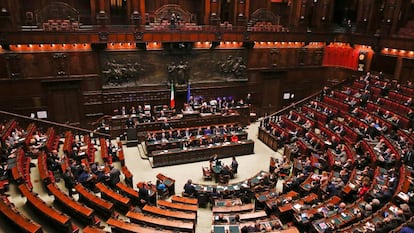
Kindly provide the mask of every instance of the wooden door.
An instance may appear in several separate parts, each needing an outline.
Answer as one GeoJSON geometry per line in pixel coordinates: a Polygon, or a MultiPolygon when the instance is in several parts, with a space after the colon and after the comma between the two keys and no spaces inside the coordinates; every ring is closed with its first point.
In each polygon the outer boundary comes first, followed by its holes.
{"type": "Polygon", "coordinates": [[[61,123],[79,124],[81,116],[80,99],[79,97],[81,93],[78,81],[65,81],[61,82],[49,82],[45,83],[48,103],[48,116],[49,120],[54,121],[61,123]]]}

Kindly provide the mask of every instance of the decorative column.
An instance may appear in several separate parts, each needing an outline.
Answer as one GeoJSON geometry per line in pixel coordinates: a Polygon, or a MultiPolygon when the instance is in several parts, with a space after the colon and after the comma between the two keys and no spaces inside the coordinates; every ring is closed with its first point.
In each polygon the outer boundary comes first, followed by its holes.
{"type": "Polygon", "coordinates": [[[210,24],[214,25],[218,25],[220,22],[220,0],[208,0],[206,1],[211,1],[210,4],[210,24]]]}
{"type": "Polygon", "coordinates": [[[391,26],[394,20],[394,13],[396,12],[397,4],[397,0],[386,0],[384,8],[384,16],[381,23],[380,28],[381,34],[385,35],[390,33],[391,31],[391,26]]]}
{"type": "Polygon", "coordinates": [[[136,25],[136,26],[140,25],[140,20],[141,22],[142,17],[139,11],[140,5],[139,0],[133,0],[131,3],[131,11],[130,16],[131,24],[136,25]]]}
{"type": "Polygon", "coordinates": [[[103,26],[105,26],[109,17],[105,9],[106,9],[105,4],[106,6],[106,0],[99,0],[98,5],[98,13],[96,17],[97,21],[97,23],[103,26]]]}
{"type": "Polygon", "coordinates": [[[145,25],[146,23],[146,19],[147,21],[145,14],[146,16],[146,9],[145,0],[139,0],[139,7],[141,15],[141,24],[145,25]]]}
{"type": "Polygon", "coordinates": [[[238,25],[242,25],[245,24],[247,19],[245,14],[246,2],[245,0],[237,0],[236,13],[235,11],[236,18],[235,23],[236,21],[238,25]]]}
{"type": "Polygon", "coordinates": [[[370,27],[369,26],[371,23],[371,17],[373,9],[373,1],[371,0],[362,0],[358,2],[358,10],[356,22],[357,24],[357,31],[360,32],[366,32],[368,31],[370,27]]]}
{"type": "Polygon", "coordinates": [[[403,4],[403,0],[397,0],[395,3],[394,11],[391,24],[391,29],[390,34],[392,34],[396,33],[398,28],[397,29],[400,19],[401,15],[400,14],[403,4]]]}
{"type": "Polygon", "coordinates": [[[326,28],[327,26],[331,24],[330,4],[330,2],[332,2],[333,1],[325,0],[321,0],[322,2],[321,10],[320,23],[322,28],[326,28]]]}
{"type": "Polygon", "coordinates": [[[211,1],[209,0],[205,0],[204,11],[204,24],[206,25],[210,24],[210,19],[211,1]]]}

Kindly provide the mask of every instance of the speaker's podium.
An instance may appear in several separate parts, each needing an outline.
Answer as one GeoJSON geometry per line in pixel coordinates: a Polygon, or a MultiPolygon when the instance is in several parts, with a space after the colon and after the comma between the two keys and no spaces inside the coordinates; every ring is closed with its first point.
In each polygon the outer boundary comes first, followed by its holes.
{"type": "Polygon", "coordinates": [[[127,147],[132,147],[137,146],[138,142],[137,137],[137,130],[134,128],[128,128],[127,131],[127,147]]]}

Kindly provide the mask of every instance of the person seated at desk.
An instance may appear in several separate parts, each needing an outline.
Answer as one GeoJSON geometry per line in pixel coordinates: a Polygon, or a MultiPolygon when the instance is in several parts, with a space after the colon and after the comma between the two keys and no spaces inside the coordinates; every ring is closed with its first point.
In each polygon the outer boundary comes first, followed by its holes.
{"type": "Polygon", "coordinates": [[[212,134],[212,130],[211,130],[210,126],[206,126],[208,127],[204,130],[204,135],[211,135],[212,134]]]}
{"type": "Polygon", "coordinates": [[[130,128],[134,127],[134,122],[131,115],[130,115],[127,120],[126,119],[125,126],[126,128],[130,128]]]}
{"type": "Polygon", "coordinates": [[[222,125],[224,126],[220,129],[221,133],[221,134],[225,135],[228,134],[229,131],[226,125],[222,125]]]}
{"type": "Polygon", "coordinates": [[[139,201],[139,205],[141,208],[145,206],[146,204],[150,204],[149,192],[148,189],[146,189],[145,185],[142,185],[139,189],[138,191],[139,195],[138,193],[139,201]]]}
{"type": "Polygon", "coordinates": [[[226,217],[225,219],[223,214],[220,214],[214,217],[214,224],[216,224],[229,223],[228,219],[226,217]]]}
{"type": "Polygon", "coordinates": [[[158,192],[162,192],[161,193],[166,191],[167,189],[166,185],[160,180],[158,178],[156,182],[157,187],[156,187],[158,192]]]}
{"type": "Polygon", "coordinates": [[[124,116],[128,115],[128,112],[125,106],[122,106],[119,112],[122,116],[124,116]]]}
{"type": "Polygon", "coordinates": [[[147,142],[155,142],[156,141],[156,137],[154,133],[152,134],[149,132],[147,132],[147,137],[146,138],[147,142]]]}
{"type": "Polygon", "coordinates": [[[183,135],[184,138],[188,139],[193,136],[192,133],[189,128],[186,128],[183,135]]]}
{"type": "Polygon", "coordinates": [[[261,232],[261,230],[260,223],[256,223],[255,225],[245,226],[241,229],[241,233],[246,233],[257,232],[261,232]]]}
{"type": "Polygon", "coordinates": [[[136,106],[131,106],[130,111],[129,109],[129,114],[134,115],[136,115],[138,113],[135,107],[136,106]]]}
{"type": "Polygon", "coordinates": [[[177,131],[173,132],[173,138],[178,139],[182,139],[183,137],[183,136],[182,132],[178,129],[177,131]]]}
{"type": "Polygon", "coordinates": [[[225,165],[222,169],[220,173],[221,173],[221,176],[228,176],[233,177],[232,171],[231,171],[229,166],[227,165],[225,165]]]}
{"type": "Polygon", "coordinates": [[[173,129],[169,123],[167,118],[164,118],[163,122],[162,129],[167,130],[173,129]]]}
{"type": "Polygon", "coordinates": [[[83,170],[79,177],[78,178],[79,183],[80,183],[86,188],[95,192],[96,191],[95,184],[95,179],[94,175],[86,170],[86,168],[83,168],[83,170]]]}
{"type": "Polygon", "coordinates": [[[189,179],[186,184],[185,184],[183,188],[184,188],[184,190],[183,195],[185,196],[194,197],[196,191],[191,179],[189,179]]]}

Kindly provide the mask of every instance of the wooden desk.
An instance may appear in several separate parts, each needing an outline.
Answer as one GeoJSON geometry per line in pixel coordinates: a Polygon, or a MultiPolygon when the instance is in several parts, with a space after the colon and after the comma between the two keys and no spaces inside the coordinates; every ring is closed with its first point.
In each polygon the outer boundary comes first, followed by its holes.
{"type": "Polygon", "coordinates": [[[238,206],[243,204],[240,198],[236,198],[232,199],[216,199],[214,203],[214,206],[217,207],[229,207],[238,205],[238,206]]]}
{"type": "MultiPolygon", "coordinates": [[[[110,225],[112,229],[113,232],[133,233],[157,233],[161,232],[166,233],[173,233],[173,231],[164,230],[160,229],[156,229],[148,227],[145,227],[132,223],[125,222],[117,219],[111,218],[110,217],[107,221],[108,225],[110,225]]],[[[83,232],[86,233],[88,232],[83,232]]]]}
{"type": "Polygon", "coordinates": [[[175,180],[169,177],[168,177],[161,173],[157,174],[156,178],[160,180],[165,184],[169,191],[169,195],[175,195],[175,180]]]}
{"type": "MultiPolygon", "coordinates": [[[[240,114],[234,113],[223,115],[221,114],[199,115],[193,118],[171,119],[168,121],[172,128],[184,128],[188,127],[209,125],[226,124],[232,123],[241,122],[240,114]]],[[[109,119],[110,121],[110,135],[113,137],[119,136],[121,134],[125,131],[125,123],[129,116],[116,115],[109,119]]],[[[139,123],[136,127],[137,134],[147,131],[152,131],[161,129],[163,125],[163,121],[155,121],[151,122],[139,123]]]]}
{"type": "Polygon", "coordinates": [[[82,233],[108,233],[108,232],[101,229],[95,226],[89,226],[85,227],[82,231],[84,232],[82,233]]]}
{"type": "Polygon", "coordinates": [[[122,194],[129,198],[131,200],[131,204],[133,205],[137,205],[139,202],[139,195],[138,191],[137,191],[130,187],[120,182],[118,182],[117,185],[116,185],[120,192],[122,194]]]}
{"type": "Polygon", "coordinates": [[[51,223],[58,227],[60,229],[64,232],[72,233],[73,231],[72,227],[71,218],[59,211],[49,206],[35,194],[30,191],[25,184],[21,184],[20,186],[19,184],[19,189],[23,196],[25,196],[27,200],[27,204],[34,208],[46,218],[51,221],[51,223]]]}
{"type": "Polygon", "coordinates": [[[185,204],[169,202],[164,200],[158,200],[157,202],[158,206],[159,206],[171,209],[182,211],[188,211],[197,213],[198,209],[198,206],[194,205],[185,204]]]}
{"type": "Polygon", "coordinates": [[[266,200],[266,207],[270,210],[271,210],[275,207],[283,204],[283,203],[288,201],[291,202],[300,195],[294,191],[291,191],[278,197],[273,198],[266,200]]]}
{"type": "Polygon", "coordinates": [[[133,176],[132,174],[127,167],[128,166],[123,166],[122,165],[121,170],[125,177],[125,182],[129,187],[133,187],[133,176]]]}
{"type": "Polygon", "coordinates": [[[326,228],[331,227],[329,226],[334,226],[335,229],[339,229],[343,227],[348,223],[351,222],[356,219],[357,216],[354,213],[355,210],[359,209],[359,210],[361,214],[364,209],[364,207],[367,203],[362,199],[358,199],[353,205],[349,206],[343,211],[339,214],[336,214],[330,217],[317,220],[312,222],[313,229],[317,232],[325,232],[326,228]]]}
{"type": "Polygon", "coordinates": [[[278,140],[276,137],[267,132],[264,128],[260,127],[259,126],[258,135],[258,139],[262,141],[262,142],[268,146],[273,150],[276,151],[279,149],[278,140]]]}
{"type": "Polygon", "coordinates": [[[172,202],[175,203],[180,203],[192,205],[198,205],[198,200],[195,198],[191,198],[179,196],[173,196],[171,199],[172,202]]]}
{"type": "Polygon", "coordinates": [[[94,224],[95,222],[94,215],[94,211],[90,208],[76,201],[61,191],[56,185],[51,183],[47,185],[47,188],[51,194],[55,196],[54,202],[65,209],[68,210],[68,213],[72,214],[76,217],[83,222],[87,224],[94,224]]]}
{"type": "Polygon", "coordinates": [[[17,209],[10,203],[5,203],[10,201],[6,198],[8,197],[1,197],[8,200],[0,200],[0,213],[10,221],[10,223],[15,225],[20,229],[18,230],[22,232],[35,233],[39,233],[43,232],[41,226],[37,223],[25,217],[19,213],[17,209]]]}
{"type": "Polygon", "coordinates": [[[248,204],[247,204],[236,206],[229,206],[231,207],[225,206],[216,206],[212,208],[213,213],[233,213],[242,212],[253,211],[254,209],[254,204],[252,203],[248,204]]]}
{"type": "Polygon", "coordinates": [[[157,200],[157,192],[156,185],[153,184],[149,185],[145,182],[138,182],[136,186],[139,188],[146,187],[144,188],[148,190],[148,196],[152,204],[156,204],[157,200]]]}
{"type": "MultiPolygon", "coordinates": [[[[244,222],[249,221],[254,221],[260,219],[266,218],[268,217],[265,211],[263,209],[262,211],[258,211],[240,214],[239,213],[240,221],[244,222]]],[[[227,215],[223,216],[227,221],[226,225],[227,224],[234,224],[235,215],[227,215]]],[[[222,225],[215,222],[215,221],[219,215],[213,215],[213,225],[222,225]]]]}
{"type": "Polygon", "coordinates": [[[337,196],[334,196],[324,202],[316,206],[311,209],[307,210],[303,210],[295,208],[292,209],[295,211],[294,217],[298,223],[306,224],[310,221],[308,220],[313,217],[318,212],[320,208],[328,205],[329,204],[337,205],[341,200],[341,198],[337,196]],[[306,215],[306,217],[302,217],[302,213],[306,215]]]}
{"type": "MultiPolygon", "coordinates": [[[[217,134],[213,134],[209,135],[198,135],[194,136],[189,139],[184,138],[180,139],[172,139],[164,141],[159,140],[150,142],[146,140],[146,146],[147,152],[150,156],[153,151],[160,150],[167,150],[177,148],[179,148],[181,143],[188,142],[196,142],[202,140],[207,140],[215,138],[223,138],[225,135],[220,134],[216,135],[217,134]]],[[[233,133],[237,136],[239,140],[247,140],[248,137],[247,132],[243,131],[235,131],[233,132],[228,134],[226,134],[226,140],[230,142],[233,133]]]]}
{"type": "Polygon", "coordinates": [[[217,144],[205,146],[196,147],[192,147],[185,149],[177,149],[154,151],[152,153],[152,158],[149,159],[152,160],[152,167],[157,167],[173,165],[195,162],[204,161],[209,160],[213,154],[219,154],[220,158],[224,158],[241,155],[245,155],[254,153],[254,141],[250,140],[245,140],[243,141],[217,144]]]}
{"type": "Polygon", "coordinates": [[[212,233],[239,233],[241,232],[240,227],[239,225],[213,225],[212,228],[212,233]]]}
{"type": "Polygon", "coordinates": [[[76,184],[75,188],[79,195],[79,201],[86,203],[89,206],[95,210],[97,210],[99,214],[100,214],[105,217],[110,217],[113,213],[113,205],[115,204],[106,201],[89,192],[87,189],[80,184],[76,184]]]}
{"type": "Polygon", "coordinates": [[[127,212],[129,209],[131,205],[131,201],[129,198],[125,197],[111,189],[102,183],[98,183],[94,186],[101,192],[101,197],[113,203],[121,209],[122,211],[127,212]]]}
{"type": "Polygon", "coordinates": [[[178,220],[171,220],[164,218],[158,218],[142,214],[143,213],[129,211],[125,216],[131,218],[131,222],[146,224],[156,227],[159,227],[164,229],[168,229],[181,231],[188,232],[194,232],[194,223],[190,221],[191,222],[186,222],[178,220]]]}
{"type": "Polygon", "coordinates": [[[288,212],[292,210],[295,205],[303,205],[304,203],[308,203],[313,201],[317,199],[318,197],[316,194],[312,193],[311,193],[306,196],[302,198],[291,202],[280,206],[278,207],[279,213],[283,214],[288,212]]]}
{"type": "Polygon", "coordinates": [[[248,189],[248,190],[252,189],[257,185],[258,185],[265,175],[269,176],[270,174],[269,173],[264,171],[260,171],[255,175],[247,180],[227,185],[208,185],[194,184],[195,186],[195,190],[199,193],[211,193],[215,187],[218,192],[221,192],[226,191],[231,193],[234,192],[239,191],[242,189],[248,189]]]}
{"type": "Polygon", "coordinates": [[[167,218],[173,218],[179,220],[185,220],[196,221],[196,213],[185,212],[181,211],[174,211],[166,209],[164,209],[154,206],[149,205],[145,205],[143,209],[141,209],[145,212],[162,217],[167,218]]]}

